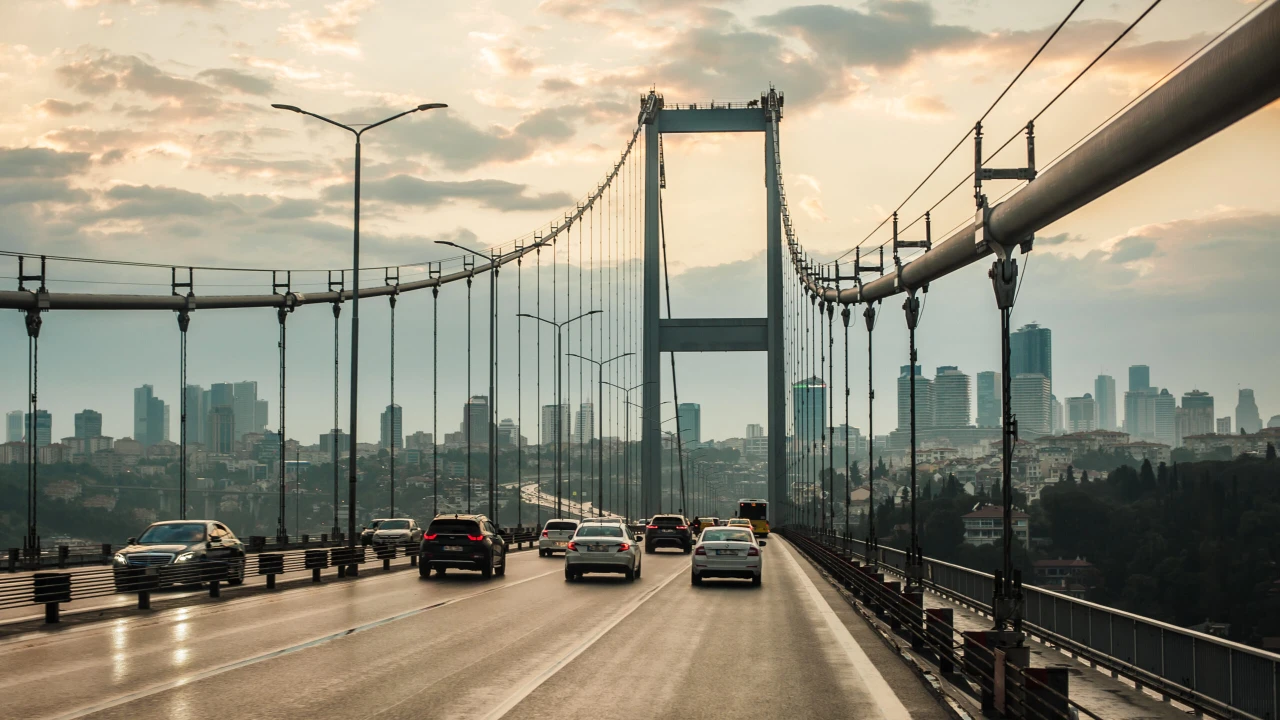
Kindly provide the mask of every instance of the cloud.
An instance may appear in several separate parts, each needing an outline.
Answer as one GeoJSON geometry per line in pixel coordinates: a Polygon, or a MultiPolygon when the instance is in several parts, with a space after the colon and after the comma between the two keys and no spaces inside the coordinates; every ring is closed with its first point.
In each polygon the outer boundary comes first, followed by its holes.
{"type": "Polygon", "coordinates": [[[1109,254],[1110,263],[1125,264],[1149,258],[1157,253],[1157,243],[1150,239],[1131,236],[1120,239],[1112,247],[1109,254]]]}
{"type": "Polygon", "coordinates": [[[48,98],[32,107],[36,112],[44,116],[55,117],[69,117],[87,111],[94,105],[90,102],[73,103],[52,98],[48,98]]]}
{"type": "Polygon", "coordinates": [[[23,147],[25,148],[0,148],[0,178],[10,179],[59,178],[83,173],[89,166],[90,156],[86,152],[60,152],[46,148],[23,147]]]}
{"type": "Polygon", "coordinates": [[[176,188],[145,185],[116,185],[103,194],[105,200],[115,203],[111,208],[96,214],[96,218],[133,219],[180,216],[189,217],[204,217],[239,212],[239,208],[229,202],[197,193],[176,188]]]}
{"type": "Polygon", "coordinates": [[[114,54],[108,51],[101,51],[90,55],[83,55],[78,59],[57,68],[55,74],[67,86],[89,96],[104,96],[120,90],[136,92],[155,99],[178,101],[211,97],[215,94],[213,87],[168,73],[136,56],[114,54]]]}
{"type": "Polygon", "coordinates": [[[325,15],[313,18],[309,12],[295,13],[288,24],[280,28],[280,34],[287,40],[314,54],[339,54],[354,58],[360,56],[361,48],[355,37],[362,13],[374,6],[376,0],[340,0],[325,6],[325,15]]]}
{"type": "Polygon", "coordinates": [[[219,88],[237,91],[246,94],[265,96],[275,90],[275,84],[270,80],[237,70],[224,68],[206,70],[198,73],[197,77],[219,88]]]}
{"type": "MultiPolygon", "coordinates": [[[[482,207],[503,212],[542,210],[555,210],[573,205],[573,197],[567,193],[557,192],[529,194],[527,185],[491,179],[485,179],[457,182],[424,180],[406,175],[396,175],[385,180],[362,183],[362,196],[374,202],[432,209],[459,200],[474,201],[482,207]]],[[[325,188],[323,199],[333,201],[348,201],[352,194],[351,184],[343,184],[325,188]]]]}
{"type": "Polygon", "coordinates": [[[481,56],[494,74],[505,77],[526,77],[537,67],[533,53],[526,48],[515,44],[510,44],[502,47],[486,47],[481,50],[481,56]]]}
{"type": "Polygon", "coordinates": [[[880,69],[896,69],[905,65],[921,54],[940,49],[970,44],[982,35],[967,27],[936,24],[934,10],[928,3],[911,0],[871,0],[864,11],[827,5],[796,6],[756,20],[759,25],[801,39],[814,51],[829,62],[836,61],[847,67],[868,67],[880,69]]]}
{"type": "Polygon", "coordinates": [[[59,203],[80,203],[88,201],[90,197],[86,191],[73,188],[64,180],[35,179],[18,182],[0,182],[0,206],[46,202],[59,203]]]}

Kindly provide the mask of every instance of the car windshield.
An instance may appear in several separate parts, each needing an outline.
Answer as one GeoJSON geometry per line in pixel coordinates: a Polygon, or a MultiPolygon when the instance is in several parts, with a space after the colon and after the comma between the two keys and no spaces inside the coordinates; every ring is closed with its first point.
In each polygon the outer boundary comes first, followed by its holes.
{"type": "Polygon", "coordinates": [[[410,528],[410,520],[387,520],[378,525],[377,530],[405,530],[410,528]]]}
{"type": "Polygon", "coordinates": [[[450,519],[432,521],[428,534],[451,534],[480,535],[479,525],[474,521],[468,520],[463,520],[450,519]]]}
{"type": "Polygon", "coordinates": [[[713,541],[722,542],[752,542],[752,533],[742,530],[718,529],[709,529],[703,532],[702,537],[703,542],[713,541]]]}
{"type": "Polygon", "coordinates": [[[206,526],[202,523],[179,523],[177,524],[162,524],[150,526],[138,540],[138,544],[169,544],[173,543],[188,544],[206,541],[206,526]]]}
{"type": "Polygon", "coordinates": [[[568,521],[549,521],[546,525],[544,529],[550,531],[554,530],[559,531],[574,531],[577,527],[577,523],[568,521]]]}
{"type": "Polygon", "coordinates": [[[609,525],[587,525],[579,528],[577,533],[577,537],[614,537],[619,538],[623,537],[623,533],[620,527],[609,525]]]}

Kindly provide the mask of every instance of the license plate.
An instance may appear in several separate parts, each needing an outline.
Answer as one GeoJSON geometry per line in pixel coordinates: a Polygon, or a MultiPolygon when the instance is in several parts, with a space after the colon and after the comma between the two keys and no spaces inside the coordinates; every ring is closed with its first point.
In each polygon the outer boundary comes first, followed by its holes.
{"type": "Polygon", "coordinates": [[[444,546],[443,549],[446,552],[461,552],[463,548],[460,546],[444,546]]]}
{"type": "Polygon", "coordinates": [[[668,529],[664,529],[659,532],[666,533],[674,533],[675,531],[676,530],[668,529]]]}
{"type": "Polygon", "coordinates": [[[607,546],[603,545],[590,545],[589,549],[594,552],[602,552],[607,550],[607,546]]]}
{"type": "Polygon", "coordinates": [[[727,550],[721,549],[723,550],[717,550],[716,553],[718,555],[737,555],[739,551],[733,550],[727,550]]]}
{"type": "Polygon", "coordinates": [[[556,542],[555,545],[557,547],[567,547],[567,542],[556,542]]]}

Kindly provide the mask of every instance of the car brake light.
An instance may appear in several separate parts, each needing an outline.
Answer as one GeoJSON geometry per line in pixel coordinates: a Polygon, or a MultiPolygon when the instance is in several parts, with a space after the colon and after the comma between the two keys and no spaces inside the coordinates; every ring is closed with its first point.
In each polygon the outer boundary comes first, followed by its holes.
{"type": "Polygon", "coordinates": [[[475,542],[483,541],[485,536],[481,535],[468,535],[468,540],[475,542]]]}
{"type": "Polygon", "coordinates": [[[549,538],[549,534],[547,530],[543,530],[541,534],[541,537],[545,538],[549,538]]]}
{"type": "Polygon", "coordinates": [[[567,544],[567,549],[570,550],[577,551],[577,547],[575,542],[571,541],[567,544]]]}
{"type": "Polygon", "coordinates": [[[423,540],[428,541],[435,540],[439,535],[435,533],[430,533],[432,534],[427,534],[423,536],[423,540]]]}
{"type": "Polygon", "coordinates": [[[747,552],[747,556],[759,556],[759,549],[755,547],[750,547],[747,552]]]}
{"type": "Polygon", "coordinates": [[[675,527],[678,530],[683,530],[687,529],[687,525],[679,525],[675,527]]]}
{"type": "Polygon", "coordinates": [[[623,543],[619,545],[617,552],[620,552],[629,550],[631,546],[627,543],[623,543]]]}
{"type": "Polygon", "coordinates": [[[705,547],[700,546],[695,550],[695,555],[707,555],[705,547]]]}
{"type": "Polygon", "coordinates": [[[647,529],[657,529],[658,526],[656,525],[651,524],[646,526],[647,529]]]}

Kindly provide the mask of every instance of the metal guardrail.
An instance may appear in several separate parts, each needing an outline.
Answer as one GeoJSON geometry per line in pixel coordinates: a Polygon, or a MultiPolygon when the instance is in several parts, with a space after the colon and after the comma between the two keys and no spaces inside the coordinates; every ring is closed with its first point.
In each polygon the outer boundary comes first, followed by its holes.
{"type": "MultiPolygon", "coordinates": [[[[1024,586],[1024,628],[1047,641],[1134,681],[1139,688],[1149,687],[1198,710],[1220,717],[1247,720],[1280,720],[1280,655],[1039,588],[1024,586]]],[[[990,615],[994,578],[989,574],[926,557],[924,561],[924,582],[930,588],[990,615]]],[[[880,547],[877,562],[905,577],[907,554],[900,549],[880,547]]],[[[865,544],[862,540],[837,536],[823,536],[823,540],[865,560],[865,544]]]]}

